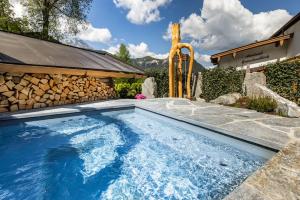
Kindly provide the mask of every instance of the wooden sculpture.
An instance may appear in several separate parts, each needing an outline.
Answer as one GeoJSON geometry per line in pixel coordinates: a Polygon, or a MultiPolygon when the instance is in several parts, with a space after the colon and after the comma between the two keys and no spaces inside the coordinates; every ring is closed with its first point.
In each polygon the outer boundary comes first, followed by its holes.
{"type": "Polygon", "coordinates": [[[177,73],[178,79],[178,94],[177,96],[181,98],[183,97],[183,93],[182,74],[182,66],[183,56],[181,51],[183,48],[187,48],[190,52],[190,56],[189,63],[187,79],[186,86],[187,94],[187,98],[191,98],[191,79],[194,60],[194,52],[193,48],[190,44],[184,43],[180,43],[181,39],[180,34],[180,24],[173,24],[172,27],[172,45],[169,56],[169,97],[175,97],[175,75],[174,70],[175,72],[174,58],[177,54],[178,60],[178,65],[176,75],[177,73]]]}

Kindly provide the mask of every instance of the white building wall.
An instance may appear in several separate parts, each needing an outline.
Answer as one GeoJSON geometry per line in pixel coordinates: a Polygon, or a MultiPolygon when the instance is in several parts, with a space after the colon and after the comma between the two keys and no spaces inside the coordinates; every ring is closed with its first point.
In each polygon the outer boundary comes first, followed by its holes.
{"type": "Polygon", "coordinates": [[[300,54],[300,21],[298,21],[298,22],[288,29],[285,33],[286,34],[294,33],[294,34],[293,38],[289,41],[287,52],[287,57],[291,58],[292,57],[299,56],[300,54]]]}
{"type": "Polygon", "coordinates": [[[240,52],[239,51],[234,59],[232,55],[228,55],[224,57],[222,57],[219,63],[219,66],[224,68],[231,67],[235,67],[241,69],[245,69],[248,67],[253,68],[263,66],[267,64],[277,62],[286,59],[287,55],[287,49],[288,47],[286,42],[282,47],[280,46],[275,46],[275,44],[272,44],[247,50],[240,52]]]}

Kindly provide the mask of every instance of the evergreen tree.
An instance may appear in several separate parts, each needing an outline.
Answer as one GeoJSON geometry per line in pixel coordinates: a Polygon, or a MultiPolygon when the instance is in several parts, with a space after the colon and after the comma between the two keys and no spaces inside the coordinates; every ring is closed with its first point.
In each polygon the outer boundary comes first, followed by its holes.
{"type": "Polygon", "coordinates": [[[125,44],[121,44],[119,48],[119,52],[117,53],[117,57],[121,60],[126,63],[131,64],[131,58],[130,53],[127,48],[125,44]]]}

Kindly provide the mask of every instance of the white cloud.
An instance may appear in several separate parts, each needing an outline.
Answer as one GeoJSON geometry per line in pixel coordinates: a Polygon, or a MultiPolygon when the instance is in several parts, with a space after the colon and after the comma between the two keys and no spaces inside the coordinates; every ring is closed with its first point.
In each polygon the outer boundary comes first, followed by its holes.
{"type": "Polygon", "coordinates": [[[160,14],[159,7],[161,7],[166,5],[172,1],[173,0],[113,0],[114,3],[117,7],[122,8],[128,10],[127,17],[127,18],[131,23],[138,24],[147,24],[151,22],[159,21],[161,19],[160,14]]]}
{"type": "MultiPolygon", "coordinates": [[[[128,46],[127,47],[130,53],[133,58],[139,58],[147,56],[150,56],[159,59],[165,59],[168,57],[168,53],[162,54],[157,54],[149,50],[149,48],[147,44],[143,42],[141,42],[141,43],[137,45],[133,44],[128,44],[128,46]]],[[[118,46],[112,46],[105,50],[106,51],[110,52],[108,53],[116,54],[119,50],[119,46],[121,45],[116,45],[118,46]]]]}
{"type": "Polygon", "coordinates": [[[204,54],[200,54],[200,53],[196,51],[195,54],[195,59],[198,63],[202,64],[205,68],[210,68],[214,67],[211,62],[210,57],[210,55],[204,54]]]}
{"type": "Polygon", "coordinates": [[[94,27],[91,23],[88,23],[85,28],[82,28],[81,26],[79,33],[76,37],[82,40],[91,42],[95,42],[106,43],[110,41],[112,37],[112,35],[109,29],[105,28],[98,28],[94,27]]]}
{"type": "MultiPolygon", "coordinates": [[[[224,50],[244,44],[268,38],[278,29],[292,17],[286,10],[276,10],[268,12],[263,12],[256,14],[253,13],[244,7],[239,0],[204,0],[203,7],[200,15],[193,13],[189,17],[180,19],[182,38],[187,39],[195,46],[203,50],[224,50]]],[[[168,30],[164,36],[165,40],[170,38],[170,24],[168,30]]]]}

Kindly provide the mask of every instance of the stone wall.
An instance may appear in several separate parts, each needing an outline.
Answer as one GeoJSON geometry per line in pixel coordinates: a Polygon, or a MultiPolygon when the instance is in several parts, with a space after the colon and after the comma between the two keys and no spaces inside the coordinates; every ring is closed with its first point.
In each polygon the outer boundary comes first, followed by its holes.
{"type": "Polygon", "coordinates": [[[100,100],[112,98],[116,96],[110,79],[104,79],[92,77],[68,75],[37,74],[28,74],[6,73],[0,73],[0,112],[24,110],[36,108],[40,108],[60,105],[77,103],[100,100]]]}

